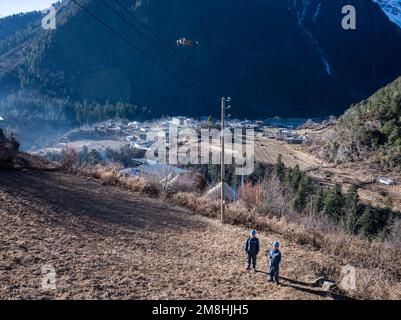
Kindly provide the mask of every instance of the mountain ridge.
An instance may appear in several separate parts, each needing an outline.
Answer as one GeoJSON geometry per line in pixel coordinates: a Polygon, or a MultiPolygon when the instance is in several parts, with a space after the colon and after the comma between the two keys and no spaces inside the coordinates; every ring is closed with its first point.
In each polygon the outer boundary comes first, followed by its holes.
{"type": "MultiPolygon", "coordinates": [[[[105,2],[166,52],[159,50],[100,2],[80,1],[86,8],[169,70],[168,74],[71,2],[65,1],[60,6],[65,7],[58,17],[58,28],[53,31],[37,29],[37,38],[30,41],[35,43],[36,49],[22,42],[21,46],[30,52],[13,65],[14,50],[1,54],[1,65],[7,72],[0,72],[0,83],[3,95],[23,89],[49,96],[76,101],[103,103],[107,101],[131,103],[152,108],[154,117],[169,114],[183,114],[198,116],[211,114],[217,115],[220,95],[233,96],[237,112],[233,116],[244,118],[258,118],[278,115],[309,117],[342,113],[348,105],[367,97],[379,88],[401,74],[401,60],[394,58],[401,55],[401,30],[389,20],[376,3],[359,0],[342,1],[305,0],[276,2],[255,0],[245,3],[239,0],[197,4],[196,8],[182,0],[174,0],[167,3],[159,0],[132,2],[125,0],[119,0],[130,12],[126,12],[113,0],[105,2]],[[346,3],[355,5],[358,13],[358,30],[346,31],[341,29],[341,8],[346,3]],[[193,47],[176,46],[176,40],[186,36],[200,44],[193,47]],[[148,30],[152,30],[164,43],[159,42],[148,30]],[[167,57],[166,51],[178,64],[167,57]],[[141,24],[134,20],[133,14],[141,24]]],[[[0,43],[19,40],[24,31],[0,43]]]]}

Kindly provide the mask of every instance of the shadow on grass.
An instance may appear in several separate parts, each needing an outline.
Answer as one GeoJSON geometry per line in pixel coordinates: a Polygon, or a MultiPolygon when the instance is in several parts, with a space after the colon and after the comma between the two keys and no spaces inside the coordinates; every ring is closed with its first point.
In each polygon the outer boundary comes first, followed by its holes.
{"type": "MultiPolygon", "coordinates": [[[[322,290],[320,290],[316,287],[314,283],[308,283],[297,280],[284,277],[280,276],[280,287],[287,287],[292,288],[298,291],[322,297],[330,297],[336,300],[354,300],[353,298],[341,293],[322,290]]],[[[256,270],[257,273],[262,273],[268,276],[270,273],[260,270],[256,270]]]]}
{"type": "Polygon", "coordinates": [[[340,293],[333,292],[321,290],[314,289],[311,287],[305,287],[292,284],[281,283],[280,285],[283,287],[289,287],[294,289],[298,291],[322,297],[330,297],[334,299],[335,300],[354,300],[354,299],[350,297],[340,293]]]}

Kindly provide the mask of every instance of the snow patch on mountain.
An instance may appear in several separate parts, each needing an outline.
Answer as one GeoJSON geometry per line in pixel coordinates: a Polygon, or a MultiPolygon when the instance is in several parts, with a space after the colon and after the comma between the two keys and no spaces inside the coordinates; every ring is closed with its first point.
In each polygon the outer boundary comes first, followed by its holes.
{"type": "Polygon", "coordinates": [[[401,0],[371,0],[376,3],[377,3],[392,22],[396,24],[401,28],[401,0]]]}
{"type": "MultiPolygon", "coordinates": [[[[311,0],[302,0],[301,7],[297,10],[296,6],[298,1],[294,1],[294,7],[297,11],[298,24],[301,29],[304,33],[308,39],[308,40],[315,49],[321,60],[324,66],[326,72],[330,77],[332,74],[332,69],[327,56],[324,50],[315,36],[305,25],[308,13],[313,9],[311,0]]],[[[318,29],[318,26],[316,20],[320,12],[321,4],[320,2],[316,7],[312,17],[312,21],[318,29]]]]}
{"type": "Polygon", "coordinates": [[[321,4],[322,3],[319,3],[313,16],[313,20],[314,24],[316,24],[316,20],[320,12],[321,4]]]}

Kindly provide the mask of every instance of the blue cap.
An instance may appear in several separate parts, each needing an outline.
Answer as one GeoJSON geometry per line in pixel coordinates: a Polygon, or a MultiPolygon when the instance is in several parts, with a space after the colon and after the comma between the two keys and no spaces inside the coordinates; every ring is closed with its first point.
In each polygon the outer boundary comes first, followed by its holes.
{"type": "Polygon", "coordinates": [[[256,235],[256,230],[254,228],[251,232],[251,235],[256,235]]]}
{"type": "Polygon", "coordinates": [[[280,246],[279,242],[275,241],[277,242],[274,242],[273,246],[274,244],[274,247],[279,247],[280,246]]]}

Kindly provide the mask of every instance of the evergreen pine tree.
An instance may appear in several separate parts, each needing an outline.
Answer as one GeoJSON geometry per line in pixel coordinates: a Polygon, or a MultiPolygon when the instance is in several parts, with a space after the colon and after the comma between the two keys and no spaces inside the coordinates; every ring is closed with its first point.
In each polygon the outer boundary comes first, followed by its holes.
{"type": "Polygon", "coordinates": [[[348,191],[345,201],[345,209],[344,220],[345,226],[349,233],[354,234],[356,231],[357,226],[358,208],[359,199],[358,192],[358,188],[356,185],[352,185],[348,191]]]}
{"type": "Polygon", "coordinates": [[[89,152],[88,157],[88,162],[91,164],[99,164],[102,160],[102,158],[100,154],[97,150],[93,149],[89,152]]]}
{"type": "Polygon", "coordinates": [[[315,213],[319,213],[323,211],[324,207],[324,194],[323,189],[324,188],[320,187],[319,188],[317,191],[316,196],[315,205],[314,209],[315,213]]]}
{"type": "Polygon", "coordinates": [[[363,236],[370,237],[375,234],[375,217],[373,209],[371,205],[367,205],[363,213],[358,222],[360,228],[360,232],[363,236]]]}
{"type": "Polygon", "coordinates": [[[208,123],[208,127],[211,128],[215,128],[216,124],[216,122],[212,115],[209,115],[207,122],[208,123]]]}
{"type": "Polygon", "coordinates": [[[280,181],[284,181],[285,171],[285,166],[282,160],[282,156],[283,155],[279,154],[275,165],[275,172],[277,176],[280,180],[280,181]]]}
{"type": "Polygon", "coordinates": [[[79,155],[80,159],[80,163],[83,164],[84,164],[88,163],[89,159],[89,151],[87,146],[85,145],[79,155]]]}
{"type": "Polygon", "coordinates": [[[293,209],[296,211],[302,211],[306,206],[306,202],[311,186],[311,180],[309,176],[305,175],[299,183],[299,184],[293,203],[293,209]]]}
{"type": "Polygon", "coordinates": [[[301,173],[298,163],[294,168],[293,170],[291,182],[292,189],[296,192],[298,190],[300,183],[303,178],[303,176],[302,171],[301,173]]]}
{"type": "Polygon", "coordinates": [[[341,191],[341,187],[338,183],[325,195],[324,204],[324,209],[327,214],[337,221],[340,221],[343,215],[344,209],[344,205],[345,201],[341,191]]]}
{"type": "Polygon", "coordinates": [[[208,167],[209,175],[212,183],[215,184],[219,182],[220,180],[220,170],[219,166],[214,164],[210,164],[208,167]]]}
{"type": "Polygon", "coordinates": [[[284,183],[289,186],[291,186],[293,171],[294,170],[290,167],[289,167],[285,174],[284,179],[284,183]]]}

